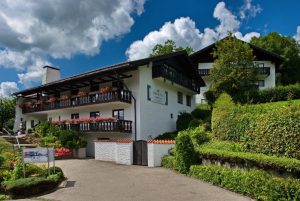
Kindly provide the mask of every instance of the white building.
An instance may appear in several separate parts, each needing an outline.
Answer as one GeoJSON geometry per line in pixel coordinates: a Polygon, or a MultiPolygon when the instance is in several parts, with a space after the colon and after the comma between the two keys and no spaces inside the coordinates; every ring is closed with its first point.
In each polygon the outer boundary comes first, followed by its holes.
{"type": "Polygon", "coordinates": [[[94,140],[101,139],[118,139],[145,140],[153,138],[162,133],[176,130],[176,122],[178,114],[183,111],[190,112],[195,108],[195,95],[200,92],[200,87],[205,85],[202,79],[199,75],[196,67],[192,62],[186,52],[182,51],[166,55],[127,62],[99,69],[82,74],[62,79],[60,77],[59,69],[53,67],[45,66],[42,85],[15,93],[18,101],[14,130],[17,131],[22,123],[27,130],[36,126],[39,122],[47,120],[69,129],[75,129],[85,134],[88,143],[87,148],[87,154],[94,157],[94,140]]]}
{"type": "MultiPolygon", "coordinates": [[[[260,89],[264,89],[268,88],[275,87],[276,79],[275,81],[276,75],[276,71],[278,71],[280,63],[283,61],[283,58],[271,52],[265,50],[256,46],[249,44],[253,51],[256,60],[255,62],[259,68],[258,67],[259,73],[259,80],[257,84],[260,89]]],[[[213,66],[215,60],[212,55],[212,53],[215,48],[215,43],[211,45],[204,48],[197,52],[193,53],[190,57],[194,63],[194,64],[198,66],[199,75],[201,76],[206,85],[200,88],[201,93],[196,96],[196,103],[206,103],[205,99],[204,94],[209,88],[212,82],[209,77],[210,70],[213,66]]]]}

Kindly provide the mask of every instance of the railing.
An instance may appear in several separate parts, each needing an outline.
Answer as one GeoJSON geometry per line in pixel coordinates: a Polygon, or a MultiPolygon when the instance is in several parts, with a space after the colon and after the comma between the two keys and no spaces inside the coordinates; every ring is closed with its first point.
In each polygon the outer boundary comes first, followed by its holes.
{"type": "Polygon", "coordinates": [[[77,95],[67,99],[61,100],[57,100],[53,102],[49,103],[35,104],[32,105],[32,107],[24,107],[23,109],[23,113],[27,113],[50,110],[67,108],[72,107],[88,105],[95,104],[113,102],[118,101],[122,102],[131,103],[131,91],[125,90],[116,90],[112,91],[103,93],[97,92],[90,92],[88,95],[84,96],[79,96],[77,95]]]}
{"type": "Polygon", "coordinates": [[[210,69],[198,69],[199,75],[202,76],[206,76],[210,74],[210,69]]]}
{"type": "Polygon", "coordinates": [[[68,124],[60,124],[59,126],[64,129],[70,129],[75,130],[81,132],[117,132],[132,133],[132,121],[124,120],[116,120],[118,121],[113,121],[88,123],[68,124]]]}
{"type": "MultiPolygon", "coordinates": [[[[265,75],[269,76],[270,74],[270,67],[258,67],[257,70],[258,70],[258,74],[261,75],[265,75]]],[[[198,69],[198,72],[200,76],[208,76],[210,74],[210,70],[212,69],[198,69]]]]}
{"type": "Polygon", "coordinates": [[[196,92],[200,91],[200,87],[193,78],[189,78],[185,75],[179,72],[173,68],[169,66],[165,65],[159,65],[161,66],[157,66],[153,67],[152,77],[154,78],[161,77],[177,84],[192,90],[196,92]]]}

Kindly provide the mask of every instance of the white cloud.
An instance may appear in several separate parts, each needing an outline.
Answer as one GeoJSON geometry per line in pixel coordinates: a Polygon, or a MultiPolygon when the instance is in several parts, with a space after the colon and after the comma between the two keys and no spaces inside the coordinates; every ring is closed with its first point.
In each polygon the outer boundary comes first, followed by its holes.
{"type": "Polygon", "coordinates": [[[134,22],[132,15],[136,13],[139,15],[143,12],[145,0],[62,0],[41,1],[27,0],[29,1],[18,0],[12,1],[8,0],[0,1],[0,67],[11,68],[25,71],[19,74],[20,82],[29,84],[30,79],[41,80],[39,72],[41,67],[32,67],[43,63],[47,63],[47,57],[60,58],[70,58],[77,54],[94,55],[100,52],[102,42],[119,37],[129,32],[134,22]]]}
{"type": "Polygon", "coordinates": [[[246,42],[250,42],[253,37],[260,37],[260,33],[255,32],[251,32],[246,34],[243,36],[241,32],[236,32],[234,35],[239,39],[244,41],[246,42]]]}
{"type": "Polygon", "coordinates": [[[19,90],[18,86],[17,88],[17,83],[15,82],[4,82],[0,83],[0,96],[3,97],[7,97],[11,95],[13,93],[19,90]]]}
{"type": "Polygon", "coordinates": [[[259,36],[259,33],[253,32],[249,33],[244,36],[239,32],[240,23],[236,16],[232,12],[226,8],[225,2],[221,2],[216,5],[213,15],[215,18],[219,20],[220,24],[214,28],[205,28],[203,33],[197,28],[194,21],[188,17],[182,17],[177,19],[173,22],[166,22],[159,30],[153,31],[148,34],[141,40],[134,41],[126,51],[126,54],[129,60],[133,60],[148,57],[155,45],[159,43],[163,43],[167,40],[173,40],[179,46],[184,46],[182,47],[190,46],[196,51],[226,36],[230,32],[237,33],[238,37],[248,42],[252,36],[259,36]]]}
{"type": "Polygon", "coordinates": [[[243,5],[240,9],[240,13],[239,11],[240,17],[242,19],[246,19],[252,17],[254,17],[262,11],[262,9],[260,5],[259,4],[255,5],[252,4],[252,0],[244,0],[244,4],[243,5]]]}
{"type": "Polygon", "coordinates": [[[297,32],[295,36],[295,39],[300,42],[300,26],[297,27],[297,32]]]}

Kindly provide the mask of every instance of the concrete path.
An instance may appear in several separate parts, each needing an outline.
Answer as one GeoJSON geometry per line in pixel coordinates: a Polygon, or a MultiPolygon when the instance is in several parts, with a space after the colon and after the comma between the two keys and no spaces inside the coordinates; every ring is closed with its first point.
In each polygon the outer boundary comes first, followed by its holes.
{"type": "Polygon", "coordinates": [[[54,200],[67,201],[170,201],[190,201],[194,200],[201,201],[249,201],[251,199],[198,180],[184,176],[170,170],[162,168],[151,168],[139,166],[133,166],[117,165],[113,163],[97,161],[90,159],[86,160],[64,160],[56,162],[57,166],[61,167],[65,173],[65,175],[68,179],[67,187],[59,189],[47,195],[29,200],[45,200],[50,201],[54,200]]]}

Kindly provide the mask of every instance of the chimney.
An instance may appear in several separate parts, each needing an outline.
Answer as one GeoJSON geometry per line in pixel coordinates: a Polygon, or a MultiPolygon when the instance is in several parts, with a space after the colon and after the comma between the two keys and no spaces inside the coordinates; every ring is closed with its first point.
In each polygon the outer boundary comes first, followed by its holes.
{"type": "Polygon", "coordinates": [[[56,81],[60,79],[60,69],[58,68],[53,67],[49,66],[44,66],[43,69],[43,75],[42,84],[46,84],[51,82],[56,81]]]}

